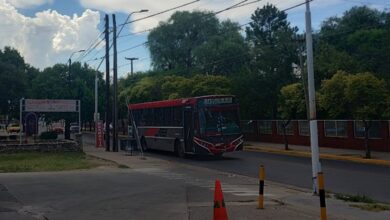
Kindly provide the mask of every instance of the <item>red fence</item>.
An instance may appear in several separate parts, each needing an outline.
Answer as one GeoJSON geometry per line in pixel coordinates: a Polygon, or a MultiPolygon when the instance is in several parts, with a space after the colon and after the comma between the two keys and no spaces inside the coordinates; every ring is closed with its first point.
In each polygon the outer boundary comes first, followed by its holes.
{"type": "MultiPolygon", "coordinates": [[[[322,147],[343,148],[364,150],[364,128],[361,121],[343,120],[318,120],[318,134],[319,146],[322,147]]],[[[241,121],[242,127],[246,140],[276,143],[284,143],[283,135],[281,127],[283,121],[273,120],[252,120],[248,121],[241,121]]],[[[383,151],[390,152],[390,138],[389,121],[379,121],[377,120],[372,122],[369,131],[370,137],[368,143],[372,150],[377,151],[383,151]]],[[[308,121],[301,120],[303,121],[291,121],[288,126],[287,131],[287,137],[289,144],[310,146],[310,142],[308,121]]]]}

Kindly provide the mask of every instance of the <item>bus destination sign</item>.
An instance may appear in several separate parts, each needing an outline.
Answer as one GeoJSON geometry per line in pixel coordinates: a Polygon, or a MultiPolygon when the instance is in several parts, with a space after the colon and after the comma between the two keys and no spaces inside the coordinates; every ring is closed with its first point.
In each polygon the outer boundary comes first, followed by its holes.
{"type": "Polygon", "coordinates": [[[233,102],[233,101],[232,97],[226,97],[222,98],[210,98],[204,99],[204,105],[210,105],[227,104],[232,104],[233,102]]]}

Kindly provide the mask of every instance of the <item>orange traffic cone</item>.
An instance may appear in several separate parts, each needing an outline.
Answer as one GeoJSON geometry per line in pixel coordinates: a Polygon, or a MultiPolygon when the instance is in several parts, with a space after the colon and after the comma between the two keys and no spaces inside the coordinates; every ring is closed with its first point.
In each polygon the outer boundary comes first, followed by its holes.
{"type": "Polygon", "coordinates": [[[226,210],[225,203],[222,191],[221,186],[220,180],[217,179],[215,183],[214,205],[214,220],[228,220],[227,212],[226,210]]]}

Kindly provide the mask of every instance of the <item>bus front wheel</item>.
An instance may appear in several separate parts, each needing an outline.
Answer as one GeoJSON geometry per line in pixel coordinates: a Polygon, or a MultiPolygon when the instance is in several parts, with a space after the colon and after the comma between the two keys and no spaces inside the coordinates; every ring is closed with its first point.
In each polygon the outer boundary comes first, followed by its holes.
{"type": "Polygon", "coordinates": [[[187,157],[186,156],[183,145],[179,143],[181,142],[179,141],[175,141],[175,151],[178,157],[183,158],[187,157]]]}

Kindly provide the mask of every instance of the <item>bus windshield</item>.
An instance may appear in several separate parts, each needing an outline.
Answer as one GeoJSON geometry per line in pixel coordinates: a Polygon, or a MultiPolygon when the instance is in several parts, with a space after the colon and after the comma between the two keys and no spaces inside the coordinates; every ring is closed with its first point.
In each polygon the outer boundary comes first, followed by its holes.
{"type": "Polygon", "coordinates": [[[240,133],[238,114],[237,109],[233,109],[229,108],[230,109],[216,108],[205,108],[201,113],[201,133],[208,135],[227,135],[240,133]]]}

